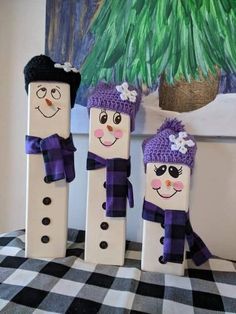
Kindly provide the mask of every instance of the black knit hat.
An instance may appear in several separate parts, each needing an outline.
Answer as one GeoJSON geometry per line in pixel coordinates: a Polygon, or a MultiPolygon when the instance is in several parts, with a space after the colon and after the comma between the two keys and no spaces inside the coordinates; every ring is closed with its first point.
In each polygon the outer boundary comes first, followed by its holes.
{"type": "Polygon", "coordinates": [[[34,57],[28,62],[24,68],[25,84],[25,89],[28,94],[28,86],[30,82],[41,81],[52,81],[68,83],[70,85],[71,103],[71,107],[73,108],[76,96],[76,93],[81,81],[81,76],[79,72],[68,63],[65,63],[65,65],[61,65],[52,61],[50,57],[44,55],[40,55],[34,57]]]}

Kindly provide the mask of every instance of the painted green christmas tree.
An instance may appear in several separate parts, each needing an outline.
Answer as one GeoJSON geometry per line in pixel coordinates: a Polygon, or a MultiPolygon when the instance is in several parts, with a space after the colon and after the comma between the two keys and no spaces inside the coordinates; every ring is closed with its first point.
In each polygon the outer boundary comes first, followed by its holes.
{"type": "Polygon", "coordinates": [[[126,80],[131,83],[141,86],[146,86],[150,88],[156,85],[160,75],[165,73],[166,80],[170,83],[182,79],[189,80],[199,78],[199,70],[205,77],[210,72],[216,74],[216,65],[228,73],[236,72],[236,0],[106,0],[102,4],[100,9],[90,28],[95,40],[82,68],[83,81],[89,85],[95,85],[100,80],[119,82],[126,80]]]}

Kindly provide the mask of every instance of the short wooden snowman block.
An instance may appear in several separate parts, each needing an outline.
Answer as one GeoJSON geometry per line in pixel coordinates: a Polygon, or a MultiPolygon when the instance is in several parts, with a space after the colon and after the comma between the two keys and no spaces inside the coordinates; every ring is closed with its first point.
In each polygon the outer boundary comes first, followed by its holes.
{"type": "MultiPolygon", "coordinates": [[[[135,97],[133,102],[122,100],[118,91],[115,86],[103,83],[96,88],[94,95],[90,98],[88,106],[90,111],[89,144],[89,150],[87,163],[88,177],[86,224],[85,255],[85,260],[89,262],[113,265],[123,265],[124,261],[126,237],[126,206],[127,198],[129,199],[130,207],[132,207],[132,186],[128,179],[130,172],[130,133],[133,127],[134,119],[138,105],[135,97]],[[120,104],[120,110],[111,110],[116,108],[120,104]],[[122,111],[129,109],[126,114],[122,111]],[[94,100],[99,99],[98,103],[94,100]]],[[[137,95],[135,90],[133,90],[135,96],[137,95]]]]}
{"type": "MultiPolygon", "coordinates": [[[[146,173],[145,196],[145,200],[162,208],[176,210],[181,209],[188,213],[189,203],[189,194],[190,172],[190,168],[184,165],[164,163],[148,163],[146,173]]],[[[142,270],[155,271],[163,273],[169,273],[183,276],[185,267],[185,257],[182,264],[177,264],[169,262],[167,263],[163,263],[163,255],[164,233],[163,225],[147,220],[143,220],[143,240],[142,263],[142,270]]]]}
{"type": "Polygon", "coordinates": [[[184,130],[180,122],[175,120],[165,122],[156,136],[144,141],[143,147],[144,153],[144,161],[146,165],[146,173],[145,196],[143,208],[143,233],[141,266],[143,270],[184,276],[185,264],[185,254],[188,240],[195,263],[199,265],[204,262],[210,257],[210,253],[202,241],[193,231],[189,219],[188,211],[189,209],[189,197],[191,170],[193,165],[196,149],[196,143],[184,130]]]}
{"type": "MultiPolygon", "coordinates": [[[[75,150],[70,133],[70,120],[71,104],[74,99],[75,95],[71,95],[71,82],[68,78],[69,74],[64,75],[64,70],[54,68],[54,62],[49,58],[45,56],[36,56],[29,62],[25,68],[25,73],[26,87],[28,94],[28,124],[26,140],[27,164],[27,191],[26,222],[26,244],[25,253],[26,257],[38,258],[57,257],[64,257],[66,252],[67,234],[68,190],[68,183],[74,179],[74,165],[73,154],[75,150]]],[[[77,80],[74,86],[79,87],[80,76],[77,72],[77,80]]]]}

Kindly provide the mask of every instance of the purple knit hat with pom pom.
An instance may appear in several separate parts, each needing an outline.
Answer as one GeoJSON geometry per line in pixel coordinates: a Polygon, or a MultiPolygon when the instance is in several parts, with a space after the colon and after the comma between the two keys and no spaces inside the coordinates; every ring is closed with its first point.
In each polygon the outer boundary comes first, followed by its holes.
{"type": "Polygon", "coordinates": [[[131,133],[135,127],[135,116],[139,109],[141,100],[141,94],[139,90],[125,82],[120,85],[113,84],[109,83],[100,82],[95,88],[89,98],[87,106],[89,109],[93,107],[116,111],[120,113],[128,114],[131,119],[131,133]]]}
{"type": "Polygon", "coordinates": [[[166,119],[165,121],[157,132],[157,134],[151,137],[144,140],[143,144],[144,162],[145,164],[155,162],[171,163],[184,164],[188,166],[192,170],[194,165],[194,161],[197,147],[196,146],[196,142],[193,136],[189,135],[185,130],[181,122],[176,119],[166,119]]]}

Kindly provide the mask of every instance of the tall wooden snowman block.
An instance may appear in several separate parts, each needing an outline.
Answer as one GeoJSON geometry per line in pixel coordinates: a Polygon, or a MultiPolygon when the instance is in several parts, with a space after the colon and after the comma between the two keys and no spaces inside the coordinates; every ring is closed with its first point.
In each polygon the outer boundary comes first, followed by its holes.
{"type": "Polygon", "coordinates": [[[80,83],[80,75],[76,69],[71,67],[69,63],[62,65],[54,62],[47,56],[41,55],[32,58],[24,68],[25,82],[25,87],[28,94],[28,124],[26,140],[27,166],[27,191],[26,222],[26,257],[40,258],[47,257],[64,257],[66,252],[67,232],[68,192],[68,183],[72,181],[75,177],[74,166],[74,153],[75,149],[70,132],[70,113],[75,101],[76,93],[80,83]]]}
{"type": "Polygon", "coordinates": [[[200,265],[206,261],[211,255],[204,243],[192,229],[189,218],[189,196],[190,180],[194,164],[196,149],[196,143],[193,137],[185,132],[183,125],[177,119],[169,120],[167,119],[155,135],[143,141],[143,146],[144,162],[146,169],[146,173],[145,196],[142,215],[143,219],[143,243],[141,264],[142,270],[180,275],[184,275],[186,242],[188,244],[192,258],[196,265],[200,265]]]}
{"type": "Polygon", "coordinates": [[[97,86],[88,101],[88,106],[90,113],[89,142],[89,149],[87,162],[88,180],[86,222],[85,257],[85,261],[113,265],[123,265],[124,261],[126,234],[126,208],[127,198],[129,201],[129,206],[133,208],[133,201],[132,186],[128,179],[130,172],[130,132],[134,130],[134,120],[140,104],[140,96],[135,88],[129,85],[126,82],[120,85],[101,83],[97,86]]]}

